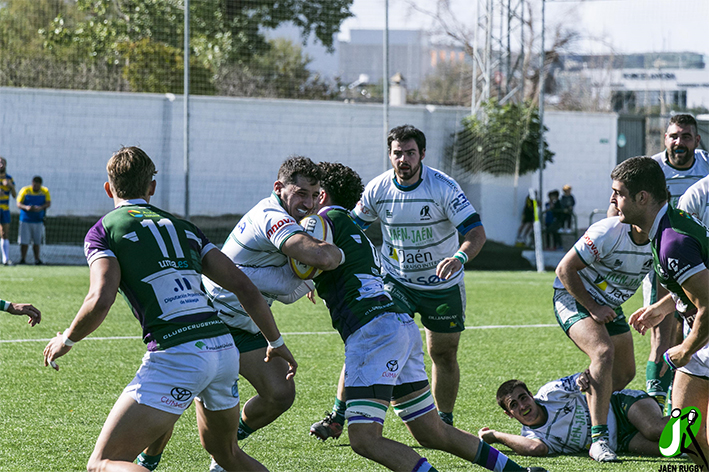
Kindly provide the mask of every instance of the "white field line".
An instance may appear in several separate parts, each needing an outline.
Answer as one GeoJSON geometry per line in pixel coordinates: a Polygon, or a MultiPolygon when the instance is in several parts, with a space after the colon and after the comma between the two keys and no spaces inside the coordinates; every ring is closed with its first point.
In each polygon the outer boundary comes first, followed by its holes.
{"type": "MultiPolygon", "coordinates": [[[[466,330],[508,329],[529,328],[537,328],[558,327],[558,324],[537,324],[535,325],[500,325],[478,326],[472,326],[466,327],[466,330]]],[[[134,340],[138,340],[142,338],[136,336],[116,336],[112,337],[87,337],[81,341],[85,341],[125,340],[127,339],[134,340]]],[[[294,335],[318,335],[339,334],[338,332],[334,330],[323,332],[287,332],[281,333],[285,336],[294,335]]],[[[27,339],[5,340],[0,340],[0,344],[11,343],[44,342],[50,341],[50,339],[41,338],[39,339],[27,339]]],[[[423,331],[422,327],[419,331],[423,331]]]]}

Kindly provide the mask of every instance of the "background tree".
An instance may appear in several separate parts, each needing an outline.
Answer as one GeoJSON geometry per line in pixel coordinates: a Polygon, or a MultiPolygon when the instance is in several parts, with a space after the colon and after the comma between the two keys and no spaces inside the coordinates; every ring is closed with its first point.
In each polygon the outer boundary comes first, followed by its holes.
{"type": "MultiPolygon", "coordinates": [[[[538,108],[530,102],[499,104],[493,99],[483,104],[481,117],[469,116],[463,119],[461,130],[456,134],[454,147],[451,151],[453,163],[465,172],[471,174],[486,173],[496,175],[522,175],[539,169],[539,144],[541,136],[538,108]]],[[[545,139],[544,144],[544,163],[553,162],[554,153],[550,151],[545,139]]]]}

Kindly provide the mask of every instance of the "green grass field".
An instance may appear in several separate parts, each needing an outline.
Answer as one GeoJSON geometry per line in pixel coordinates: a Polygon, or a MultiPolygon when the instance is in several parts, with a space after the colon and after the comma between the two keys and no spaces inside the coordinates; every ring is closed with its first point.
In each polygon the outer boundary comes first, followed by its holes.
{"type": "MultiPolygon", "coordinates": [[[[88,289],[87,267],[20,267],[0,268],[0,297],[17,302],[31,302],[43,311],[42,323],[31,329],[25,319],[0,313],[0,471],[66,471],[83,470],[105,418],[124,386],[132,379],[145,350],[138,325],[120,296],[102,327],[59,360],[60,372],[42,366],[42,351],[48,339],[68,326],[88,289]]],[[[588,361],[556,324],[551,306],[553,273],[523,272],[467,272],[466,277],[468,301],[467,329],[462,336],[460,349],[461,385],[455,412],[456,426],[474,433],[483,426],[519,434],[519,426],[503,414],[493,398],[499,383],[514,377],[525,381],[533,392],[548,381],[582,370],[588,361]]],[[[299,363],[296,404],[279,419],[241,443],[243,448],[273,471],[376,471],[385,469],[354,454],[345,433],[338,441],[318,442],[308,435],[308,427],[331,408],[344,351],[340,338],[332,328],[324,305],[302,300],[291,306],[275,304],[274,313],[285,339],[299,363]]],[[[158,471],[207,471],[210,458],[200,445],[192,406],[178,423],[174,434],[158,471]]],[[[656,472],[662,464],[687,464],[683,462],[624,455],[622,464],[597,464],[584,455],[566,457],[524,458],[509,454],[522,465],[540,465],[552,471],[582,471],[611,470],[639,472],[656,472]]],[[[439,470],[484,470],[447,454],[418,447],[390,409],[384,431],[386,436],[413,446],[439,470]]],[[[638,373],[629,388],[642,389],[650,339],[635,334],[635,350],[638,373]]],[[[255,393],[245,380],[239,383],[243,402],[255,393]]],[[[626,313],[630,313],[641,304],[637,295],[626,304],[626,313]]]]}

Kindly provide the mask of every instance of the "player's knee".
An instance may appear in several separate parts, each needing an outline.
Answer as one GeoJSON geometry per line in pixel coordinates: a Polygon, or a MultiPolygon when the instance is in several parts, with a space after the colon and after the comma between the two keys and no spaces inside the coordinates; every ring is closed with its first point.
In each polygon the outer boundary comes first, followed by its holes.
{"type": "Polygon", "coordinates": [[[281,385],[272,392],[269,401],[275,409],[284,412],[290,408],[294,402],[295,398],[295,390],[293,382],[288,382],[288,383],[281,385]]]}
{"type": "Polygon", "coordinates": [[[447,368],[445,367],[452,368],[457,366],[457,346],[446,346],[442,347],[438,347],[434,349],[431,349],[429,353],[433,363],[440,367],[447,368]]]}
{"type": "Polygon", "coordinates": [[[98,459],[92,456],[89,460],[86,468],[88,472],[100,472],[105,470],[108,462],[106,459],[98,459]]]}
{"type": "Polygon", "coordinates": [[[612,366],[614,358],[615,352],[614,346],[610,343],[600,343],[595,346],[593,350],[590,354],[591,360],[600,363],[605,366],[612,366]]]}
{"type": "Polygon", "coordinates": [[[376,442],[377,436],[370,434],[369,431],[350,428],[348,430],[350,445],[353,451],[361,456],[369,458],[372,457],[377,447],[376,442]]]}

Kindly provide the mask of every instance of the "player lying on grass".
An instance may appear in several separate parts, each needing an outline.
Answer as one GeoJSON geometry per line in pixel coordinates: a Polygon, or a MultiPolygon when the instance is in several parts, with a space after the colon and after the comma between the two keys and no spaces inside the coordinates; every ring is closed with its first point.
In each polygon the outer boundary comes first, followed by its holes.
{"type": "Polygon", "coordinates": [[[70,327],[50,341],[44,351],[44,364],[59,369],[54,361],[69,352],[72,346],[98,328],[106,317],[120,290],[140,323],[148,350],[135,377],[124,390],[111,411],[98,438],[87,467],[89,471],[105,470],[146,472],[144,468],[132,462],[142,450],[169,430],[195,399],[200,439],[205,449],[228,470],[267,470],[238,447],[239,398],[238,385],[239,353],[226,326],[218,317],[201,288],[201,274],[206,275],[235,294],[269,341],[268,358],[280,356],[290,363],[289,377],[294,375],[297,365],[281,337],[269,308],[259,291],[247,277],[192,224],[149,204],[156,187],[154,163],[141,148],[123,148],[110,158],[107,168],[109,181],[103,186],[116,207],[89,230],[85,239],[85,250],[90,269],[89,292],[70,327]]]}
{"type": "MultiPolygon", "coordinates": [[[[504,444],[518,454],[529,456],[544,456],[550,454],[574,454],[588,450],[591,444],[591,423],[587,399],[585,393],[591,383],[591,374],[587,371],[550,382],[541,387],[536,396],[532,396],[525,383],[519,380],[507,380],[497,390],[497,403],[504,410],[506,415],[522,424],[521,435],[505,433],[485,427],[479,430],[478,434],[485,442],[504,444]]],[[[643,391],[627,389],[612,393],[610,410],[608,414],[609,438],[612,447],[619,452],[627,452],[642,455],[660,456],[658,442],[669,417],[663,417],[658,403],[643,391]]]]}
{"type": "Polygon", "coordinates": [[[318,214],[331,226],[334,244],[345,252],[344,264],[331,271],[324,271],[313,279],[319,296],[325,300],[334,326],[345,343],[345,379],[346,413],[351,447],[355,452],[392,470],[422,472],[436,470],[410,446],[382,437],[386,409],[392,404],[396,413],[405,423],[412,436],[424,447],[443,450],[493,471],[543,471],[539,468],[523,468],[475,436],[444,423],[436,410],[424,365],[422,341],[418,327],[410,315],[398,307],[384,289],[378,252],[349,214],[359,198],[363,188],[360,177],[351,169],[341,164],[320,163],[323,170],[318,214]]]}

